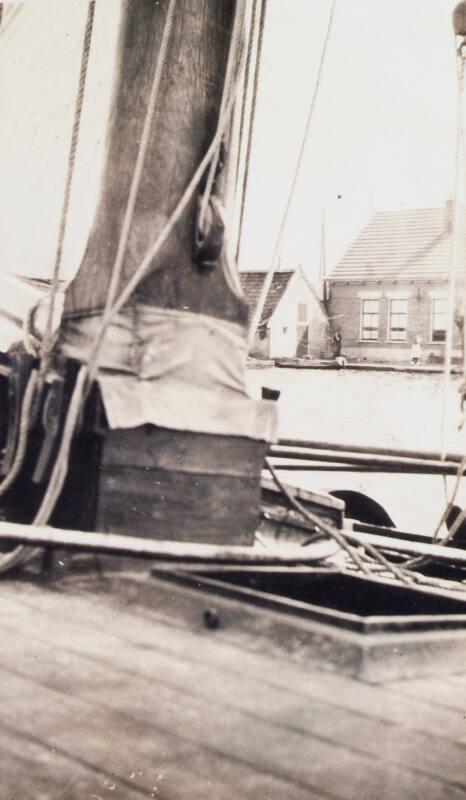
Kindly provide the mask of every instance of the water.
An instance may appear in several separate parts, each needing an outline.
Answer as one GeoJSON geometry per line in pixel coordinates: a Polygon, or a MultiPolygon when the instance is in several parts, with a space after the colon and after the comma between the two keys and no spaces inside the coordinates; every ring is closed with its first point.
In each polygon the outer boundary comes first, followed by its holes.
{"type": "MultiPolygon", "coordinates": [[[[463,380],[458,376],[453,377],[445,396],[442,375],[341,370],[269,369],[248,371],[248,387],[253,396],[259,397],[262,385],[281,390],[279,405],[279,436],[284,437],[358,445],[440,451],[442,443],[442,412],[444,400],[446,409],[445,442],[447,450],[466,453],[466,429],[459,432],[458,427],[461,418],[458,388],[463,380]]],[[[443,479],[439,476],[423,476],[358,473],[322,473],[282,473],[288,482],[315,489],[354,489],[368,494],[380,503],[399,526],[425,533],[433,531],[445,504],[446,494],[452,490],[454,478],[443,479]]],[[[458,498],[466,505],[466,480],[458,498]]]]}

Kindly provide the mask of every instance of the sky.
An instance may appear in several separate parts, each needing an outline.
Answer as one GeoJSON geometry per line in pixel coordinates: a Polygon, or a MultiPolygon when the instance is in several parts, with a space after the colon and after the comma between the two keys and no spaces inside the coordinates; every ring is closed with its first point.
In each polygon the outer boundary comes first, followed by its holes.
{"type": "MultiPolygon", "coordinates": [[[[455,3],[448,0],[336,0],[332,29],[303,164],[281,250],[281,268],[302,266],[312,278],[318,275],[322,221],[324,216],[327,270],[331,269],[376,210],[442,205],[452,196],[457,109],[457,83],[451,15],[455,3]]],[[[56,244],[67,150],[73,117],[73,80],[77,81],[81,36],[87,5],[83,0],[29,0],[3,35],[0,62],[1,149],[11,156],[0,161],[0,254],[4,270],[40,275],[49,272],[56,244]],[[37,32],[45,24],[50,44],[41,48],[37,32]],[[19,129],[31,132],[31,143],[25,153],[19,129]],[[38,123],[44,108],[51,108],[46,127],[38,123]]],[[[240,268],[265,269],[270,264],[312,96],[331,7],[331,0],[267,0],[266,26],[240,268]]],[[[112,69],[120,0],[98,0],[95,24],[99,47],[92,50],[79,145],[64,254],[64,273],[70,277],[80,260],[94,211],[104,139],[102,106],[111,102],[112,69]]]]}
{"type": "MultiPolygon", "coordinates": [[[[457,82],[451,14],[455,4],[447,0],[336,0],[332,29],[304,159],[282,247],[281,268],[301,266],[312,276],[318,275],[322,220],[324,215],[327,271],[332,268],[373,214],[380,210],[443,205],[453,193],[457,110],[457,82]]],[[[330,0],[269,0],[265,39],[240,268],[265,269],[270,262],[314,87],[331,5],[330,0]]]]}

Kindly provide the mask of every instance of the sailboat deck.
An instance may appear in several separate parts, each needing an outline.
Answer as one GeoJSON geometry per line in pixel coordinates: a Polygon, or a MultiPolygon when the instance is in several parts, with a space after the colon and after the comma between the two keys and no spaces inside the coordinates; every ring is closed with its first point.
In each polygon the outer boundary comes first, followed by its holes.
{"type": "Polygon", "coordinates": [[[155,580],[148,578],[127,582],[125,591],[109,591],[109,577],[96,575],[90,579],[74,576],[64,581],[45,585],[29,580],[5,580],[0,584],[2,649],[0,654],[1,744],[0,800],[132,800],[136,798],[164,798],[168,800],[354,800],[393,799],[453,800],[466,797],[466,735],[464,675],[395,681],[376,686],[328,671],[320,664],[267,652],[232,626],[209,631],[196,616],[177,612],[177,596],[181,587],[170,586],[171,603],[162,602],[155,580]]]}

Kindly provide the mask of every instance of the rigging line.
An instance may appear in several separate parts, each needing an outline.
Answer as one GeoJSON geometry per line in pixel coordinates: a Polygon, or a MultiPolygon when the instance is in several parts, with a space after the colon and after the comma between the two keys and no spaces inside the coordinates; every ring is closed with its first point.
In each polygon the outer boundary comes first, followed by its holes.
{"type": "Polygon", "coordinates": [[[453,211],[453,219],[447,222],[452,226],[451,232],[452,240],[447,303],[447,326],[444,357],[443,392],[441,418],[441,459],[444,460],[446,455],[446,429],[448,393],[451,380],[452,354],[454,329],[455,300],[456,288],[456,267],[458,256],[458,246],[460,222],[460,215],[461,161],[464,156],[463,102],[464,86],[465,60],[461,50],[457,51],[457,119],[455,173],[454,182],[453,211]]]}
{"type": "Polygon", "coordinates": [[[53,511],[64,484],[67,473],[70,450],[77,421],[81,412],[82,401],[85,395],[88,376],[87,366],[82,365],[76,379],[69,405],[58,452],[49,482],[40,506],[33,521],[32,525],[46,525],[53,511]]]}
{"type": "Polygon", "coordinates": [[[106,298],[104,314],[109,310],[115,298],[118,287],[132,223],[145,160],[149,144],[149,140],[157,107],[157,103],[162,79],[167,60],[168,49],[175,16],[176,0],[169,0],[160,47],[156,63],[145,117],[134,170],[132,178],[121,231],[106,298]]]}
{"type": "MultiPolygon", "coordinates": [[[[236,262],[239,263],[246,199],[248,189],[250,168],[251,155],[257,104],[259,82],[262,58],[263,43],[267,8],[267,0],[258,0],[261,6],[259,20],[257,48],[254,70],[251,105],[250,117],[248,125],[248,133],[243,180],[239,221],[238,226],[236,256],[236,262]]],[[[246,85],[243,108],[244,112],[247,94],[247,85],[246,85]]],[[[254,36],[254,28],[252,31],[252,40],[254,36]]],[[[255,15],[252,23],[255,25],[255,15]]],[[[253,43],[251,40],[251,54],[253,43]]],[[[254,11],[256,8],[256,3],[254,3],[254,11]]]]}
{"type": "Polygon", "coordinates": [[[243,151],[244,132],[246,120],[247,101],[250,82],[250,76],[252,59],[257,22],[257,10],[263,0],[252,0],[251,5],[250,19],[248,25],[248,40],[242,85],[242,97],[238,136],[238,148],[235,175],[235,195],[237,195],[240,170],[241,155],[243,151]]]}
{"type": "MultiPolygon", "coordinates": [[[[242,62],[241,53],[243,45],[243,35],[246,4],[245,0],[237,0],[235,15],[227,63],[225,75],[223,91],[219,113],[219,119],[223,116],[227,103],[232,91],[232,86],[237,85],[242,66],[242,62]]],[[[212,193],[215,180],[220,152],[221,139],[211,161],[206,181],[205,189],[202,195],[199,215],[198,226],[201,231],[205,229],[205,224],[210,198],[212,193]]]]}
{"type": "MultiPolygon", "coordinates": [[[[438,542],[439,532],[446,521],[453,508],[462,478],[464,477],[466,469],[466,455],[462,460],[458,467],[453,491],[451,497],[446,506],[440,518],[432,537],[432,543],[438,542]]],[[[425,556],[411,558],[404,562],[405,567],[411,569],[426,565],[432,561],[431,557],[425,556]]],[[[466,511],[462,517],[462,511],[445,537],[440,540],[440,544],[447,544],[455,534],[466,516],[466,511]]]]}
{"type": "MultiPolygon", "coordinates": [[[[235,98],[233,91],[226,104],[223,116],[219,121],[217,129],[210,146],[197,168],[189,184],[164,228],[129,282],[116,301],[104,317],[95,345],[90,357],[88,365],[83,365],[79,371],[68,409],[62,437],[50,480],[38,511],[33,521],[32,525],[43,525],[47,523],[54,509],[64,484],[68,469],[70,452],[73,436],[87,390],[97,368],[97,358],[101,342],[109,323],[124,304],[145,273],[149,265],[178,221],[192,197],[223,136],[235,98]]],[[[10,566],[28,561],[36,551],[30,548],[24,548],[24,552],[19,551],[15,561],[10,566]]]]}
{"type": "MultiPolygon", "coordinates": [[[[68,409],[58,452],[50,479],[38,510],[31,524],[35,526],[42,526],[47,524],[54,510],[64,484],[67,474],[71,447],[75,429],[81,412],[82,403],[86,390],[88,375],[87,367],[83,365],[78,373],[68,409]]],[[[11,553],[5,555],[5,559],[0,558],[0,571],[13,568],[15,566],[28,563],[38,552],[38,548],[21,546],[11,553]]]]}
{"type": "Polygon", "coordinates": [[[442,526],[447,519],[453,507],[460,486],[461,480],[464,476],[466,468],[466,455],[460,464],[458,468],[453,491],[450,499],[439,521],[432,537],[433,544],[437,540],[442,526]]]}
{"type": "Polygon", "coordinates": [[[259,325],[276,266],[279,259],[284,232],[291,208],[301,168],[314,114],[316,103],[320,88],[324,65],[332,28],[336,4],[336,0],[332,0],[332,4],[329,17],[326,33],[319,63],[318,72],[310,105],[295,170],[293,176],[287,200],[270,265],[265,275],[258,301],[251,320],[249,334],[249,349],[252,346],[256,331],[259,325]]]}
{"type": "MultiPolygon", "coordinates": [[[[16,479],[23,465],[28,443],[30,427],[30,416],[35,396],[36,388],[38,384],[38,370],[32,370],[28,382],[23,399],[21,412],[17,447],[13,463],[9,473],[5,476],[0,484],[0,496],[3,496],[12,485],[16,479]]],[[[7,571],[16,565],[23,562],[27,555],[31,554],[31,548],[25,547],[20,545],[12,551],[6,552],[0,552],[0,573],[7,571]]]]}
{"type": "Polygon", "coordinates": [[[63,251],[71,194],[72,184],[75,166],[87,75],[90,54],[95,8],[95,0],[89,2],[86,21],[77,93],[75,103],[75,110],[73,124],[64,194],[60,220],[59,232],[52,279],[49,291],[50,300],[42,346],[42,361],[40,369],[40,376],[42,381],[46,373],[53,343],[53,318],[56,296],[58,292],[63,251]]]}
{"type": "MultiPolygon", "coordinates": [[[[219,117],[216,132],[205,154],[198,165],[190,181],[162,230],[148,250],[143,259],[112,306],[103,316],[101,325],[88,361],[90,375],[92,380],[97,370],[97,363],[98,355],[103,338],[109,325],[128,300],[138,285],[147,273],[148,269],[169,236],[179,221],[198,187],[224,135],[235,99],[237,86],[236,82],[225,105],[223,115],[219,117]]],[[[233,39],[231,43],[234,46],[233,39]]]]}
{"type": "MultiPolygon", "coordinates": [[[[265,462],[267,467],[271,474],[273,479],[277,486],[293,507],[305,517],[309,521],[318,527],[336,541],[345,552],[350,556],[352,560],[361,570],[364,574],[371,575],[372,573],[365,562],[350,544],[351,536],[349,533],[343,534],[332,525],[324,521],[317,515],[305,508],[302,504],[280,479],[275,469],[266,457],[265,462]]],[[[370,556],[392,574],[393,576],[406,585],[410,585],[413,579],[389,561],[372,545],[368,543],[364,543],[363,547],[370,556]]],[[[357,546],[361,546],[360,541],[357,546]]]]}
{"type": "Polygon", "coordinates": [[[19,427],[18,440],[15,456],[11,467],[8,473],[0,482],[0,497],[3,496],[12,485],[17,477],[23,464],[27,446],[28,437],[30,426],[30,417],[38,379],[38,370],[32,370],[27,384],[22,403],[19,427]]]}
{"type": "Polygon", "coordinates": [[[5,3],[1,3],[2,9],[0,13],[1,33],[2,37],[5,37],[7,31],[12,24],[19,15],[23,12],[24,8],[23,4],[12,7],[5,8],[5,3]]]}

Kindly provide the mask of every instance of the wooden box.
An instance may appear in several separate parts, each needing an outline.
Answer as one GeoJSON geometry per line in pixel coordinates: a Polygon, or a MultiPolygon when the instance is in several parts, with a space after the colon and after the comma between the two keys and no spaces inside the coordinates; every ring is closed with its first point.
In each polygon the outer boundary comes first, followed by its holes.
{"type": "Polygon", "coordinates": [[[232,544],[251,544],[259,521],[260,489],[260,475],[266,448],[266,443],[242,437],[226,436],[169,430],[147,425],[138,428],[108,430],[104,437],[98,495],[96,529],[149,538],[232,544]]]}

